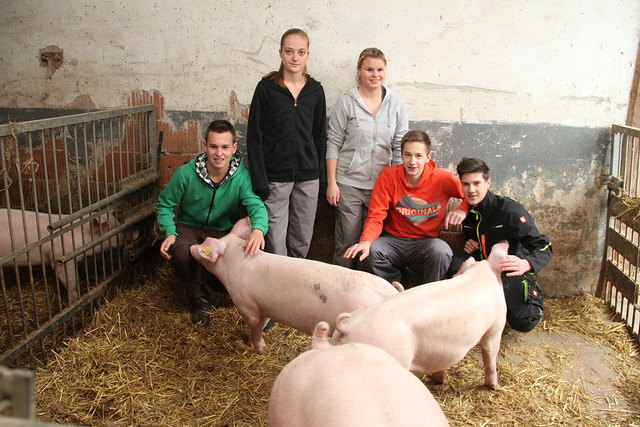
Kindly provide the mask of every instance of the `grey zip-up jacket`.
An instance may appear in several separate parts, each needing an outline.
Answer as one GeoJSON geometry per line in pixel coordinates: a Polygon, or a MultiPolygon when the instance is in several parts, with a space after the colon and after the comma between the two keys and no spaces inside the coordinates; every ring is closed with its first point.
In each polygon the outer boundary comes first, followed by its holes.
{"type": "Polygon", "coordinates": [[[337,101],[330,116],[327,138],[326,159],[338,158],[336,182],[362,189],[373,189],[376,180],[383,168],[390,165],[401,163],[400,143],[402,138],[408,129],[408,118],[403,101],[386,86],[383,102],[376,116],[369,112],[359,94],[358,89],[354,87],[341,96],[337,101]]]}

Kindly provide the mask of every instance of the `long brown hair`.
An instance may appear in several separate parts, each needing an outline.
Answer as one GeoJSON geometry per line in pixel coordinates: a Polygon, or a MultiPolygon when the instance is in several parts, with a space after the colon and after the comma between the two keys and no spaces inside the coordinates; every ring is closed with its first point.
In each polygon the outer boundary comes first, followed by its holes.
{"type": "MultiPolygon", "coordinates": [[[[281,61],[278,71],[273,71],[264,76],[265,78],[269,78],[275,81],[280,87],[285,87],[284,80],[284,67],[281,61]]],[[[297,34],[306,39],[307,43],[307,49],[309,46],[309,38],[305,31],[297,28],[292,28],[286,31],[285,31],[281,38],[280,45],[280,50],[282,50],[286,37],[292,34],[297,34]]],[[[304,67],[302,70],[303,75],[307,74],[306,62],[304,67]]]]}

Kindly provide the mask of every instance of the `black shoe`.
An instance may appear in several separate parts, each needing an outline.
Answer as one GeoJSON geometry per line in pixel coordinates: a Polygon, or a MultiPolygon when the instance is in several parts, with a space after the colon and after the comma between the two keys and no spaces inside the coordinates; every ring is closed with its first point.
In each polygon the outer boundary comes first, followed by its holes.
{"type": "Polygon", "coordinates": [[[198,324],[205,328],[209,326],[210,322],[209,311],[211,311],[212,307],[208,301],[201,297],[193,300],[190,305],[191,320],[194,324],[198,324]]]}
{"type": "Polygon", "coordinates": [[[263,333],[264,332],[270,329],[275,325],[275,321],[273,319],[269,319],[269,320],[266,324],[263,329],[263,333]]]}

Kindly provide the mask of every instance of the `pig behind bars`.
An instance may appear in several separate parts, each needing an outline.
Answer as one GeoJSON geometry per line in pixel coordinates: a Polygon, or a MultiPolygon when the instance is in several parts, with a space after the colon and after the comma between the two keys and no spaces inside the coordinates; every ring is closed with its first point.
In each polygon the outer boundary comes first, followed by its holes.
{"type": "MultiPolygon", "coordinates": [[[[78,298],[78,293],[76,273],[76,260],[81,259],[83,255],[70,260],[63,265],[56,264],[58,259],[89,243],[117,226],[117,222],[112,213],[106,213],[80,226],[76,227],[53,240],[20,255],[15,258],[16,265],[25,266],[30,261],[32,265],[49,265],[55,272],[58,279],[66,288],[69,303],[75,302],[78,298]]],[[[4,257],[26,246],[50,235],[47,226],[51,223],[48,213],[39,213],[17,209],[0,209],[0,229],[9,230],[10,225],[13,238],[13,246],[7,230],[6,238],[0,240],[0,257],[4,257]]],[[[122,245],[126,240],[135,240],[137,236],[137,231],[128,231],[119,236],[115,236],[90,250],[89,253],[100,252],[109,246],[116,247],[118,243],[122,245]]],[[[53,214],[52,219],[58,220],[58,216],[53,214]]]]}
{"type": "Polygon", "coordinates": [[[363,307],[351,313],[343,313],[336,318],[334,333],[330,342],[337,345],[356,342],[372,344],[385,350],[395,357],[401,364],[418,375],[431,374],[436,382],[444,382],[444,370],[458,362],[476,345],[480,345],[485,373],[485,386],[495,390],[499,389],[496,360],[506,319],[506,304],[501,281],[499,263],[507,253],[509,243],[502,241],[494,246],[488,260],[476,262],[471,258],[464,263],[458,275],[450,279],[418,286],[379,303],[363,307]]]}
{"type": "Polygon", "coordinates": [[[314,331],[311,350],[300,355],[285,366],[276,379],[271,392],[268,411],[268,427],[325,426],[329,427],[350,426],[390,427],[431,426],[448,426],[445,415],[425,385],[386,352],[368,344],[356,343],[334,346],[328,345],[327,338],[330,327],[327,322],[319,322],[314,331]]]}
{"type": "Polygon", "coordinates": [[[385,280],[371,274],[317,261],[270,254],[260,251],[254,256],[245,256],[242,247],[251,230],[249,222],[246,218],[237,222],[230,233],[220,239],[208,238],[201,244],[190,247],[192,256],[223,283],[238,310],[250,329],[250,341],[259,354],[265,347],[262,330],[269,318],[309,334],[319,321],[333,321],[339,313],[351,311],[363,305],[375,303],[397,293],[403,287],[398,283],[391,285],[385,280]]]}

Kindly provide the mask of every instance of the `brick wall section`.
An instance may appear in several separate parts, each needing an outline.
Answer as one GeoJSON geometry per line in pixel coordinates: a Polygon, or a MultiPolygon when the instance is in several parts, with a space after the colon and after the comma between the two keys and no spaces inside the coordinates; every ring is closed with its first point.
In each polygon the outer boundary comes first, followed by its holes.
{"type": "Polygon", "coordinates": [[[193,120],[186,121],[182,128],[176,130],[166,114],[164,108],[164,99],[161,94],[157,91],[148,92],[144,91],[133,91],[129,94],[128,103],[129,106],[135,106],[151,104],[156,104],[157,130],[158,138],[161,138],[161,151],[159,161],[160,185],[164,187],[172,175],[175,168],[187,162],[197,155],[201,150],[200,145],[201,136],[200,122],[193,120]]]}

